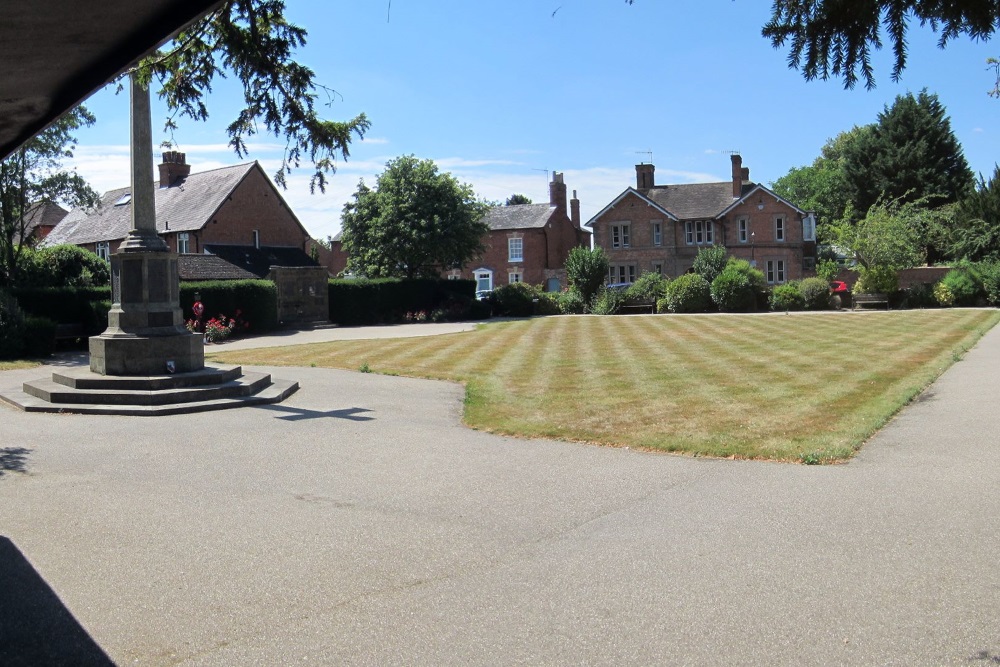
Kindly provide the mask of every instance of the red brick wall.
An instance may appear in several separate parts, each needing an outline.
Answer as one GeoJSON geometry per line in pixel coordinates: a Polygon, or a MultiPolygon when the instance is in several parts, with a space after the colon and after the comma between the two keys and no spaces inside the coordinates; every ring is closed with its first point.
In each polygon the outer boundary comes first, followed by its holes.
{"type": "MultiPolygon", "coordinates": [[[[686,244],[685,221],[674,222],[637,195],[631,193],[593,223],[595,245],[605,249],[612,265],[631,264],[636,266],[636,275],[653,270],[654,262],[662,262],[664,274],[673,277],[683,274],[690,268],[700,246],[686,244]],[[630,248],[612,249],[611,226],[629,222],[630,230],[630,248]],[[653,221],[662,223],[662,246],[653,246],[653,221]]],[[[731,255],[756,262],[759,269],[765,270],[767,260],[781,260],[785,261],[786,281],[800,279],[803,272],[802,218],[795,210],[771,196],[755,197],[732,210],[722,219],[714,221],[714,244],[725,246],[731,255]],[[742,215],[749,218],[748,235],[753,232],[753,242],[739,243],[737,221],[742,215]],[[785,241],[780,242],[775,239],[775,218],[778,214],[784,216],[785,241]],[[758,201],[764,204],[764,209],[758,209],[758,201]]]]}

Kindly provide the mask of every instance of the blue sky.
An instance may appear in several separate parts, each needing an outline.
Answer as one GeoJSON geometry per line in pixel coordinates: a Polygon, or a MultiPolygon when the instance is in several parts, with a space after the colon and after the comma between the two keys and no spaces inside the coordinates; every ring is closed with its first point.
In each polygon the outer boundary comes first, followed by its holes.
{"type": "MultiPolygon", "coordinates": [[[[285,197],[311,234],[320,239],[339,231],[340,211],[363,177],[370,185],[389,159],[405,154],[431,159],[489,200],[501,200],[518,191],[538,202],[547,201],[547,171],[564,171],[567,187],[578,192],[585,221],[634,181],[634,165],[652,155],[658,184],[728,180],[730,151],[739,150],[755,181],[769,183],[794,167],[811,163],[827,139],[856,125],[868,123],[899,94],[926,88],[943,102],[972,169],[991,175],[1000,145],[996,124],[1000,103],[985,94],[993,84],[985,60],[1000,53],[998,45],[959,39],[942,52],[934,34],[913,26],[908,66],[899,83],[890,81],[890,53],[878,55],[876,90],[845,90],[839,81],[806,81],[786,64],[787,50],[774,50],[759,32],[770,15],[770,3],[757,0],[637,0],[631,7],[620,0],[434,0],[287,0],[287,17],[309,31],[308,44],[296,56],[315,71],[318,82],[338,92],[323,115],[340,120],[365,111],[373,125],[365,140],[353,143],[349,160],[340,163],[325,195],[309,195],[307,168],[290,177],[285,197]]],[[[99,191],[128,185],[128,99],[106,88],[87,102],[99,122],[81,133],[74,165],[99,191]]],[[[196,172],[241,161],[226,146],[225,124],[234,117],[240,91],[230,82],[220,82],[209,101],[209,122],[183,121],[173,138],[196,172]]],[[[251,154],[272,174],[277,168],[282,142],[262,134],[251,145],[251,154]]],[[[165,111],[154,98],[153,124],[157,144],[166,137],[161,131],[165,111]]]]}

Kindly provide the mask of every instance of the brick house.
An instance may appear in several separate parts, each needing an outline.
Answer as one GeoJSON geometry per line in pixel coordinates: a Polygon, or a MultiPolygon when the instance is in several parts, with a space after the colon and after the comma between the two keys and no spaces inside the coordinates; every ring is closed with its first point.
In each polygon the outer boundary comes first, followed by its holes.
{"type": "MultiPolygon", "coordinates": [[[[477,281],[477,290],[486,291],[514,282],[525,282],[542,285],[547,291],[560,291],[566,284],[565,262],[571,249],[577,246],[589,247],[589,232],[581,227],[579,202],[575,190],[567,208],[567,190],[562,173],[554,173],[549,187],[550,203],[506,206],[497,206],[489,210],[484,218],[489,228],[484,244],[486,251],[463,267],[444,271],[443,275],[451,279],[473,279],[477,281]]],[[[329,267],[332,274],[337,275],[346,268],[348,256],[341,248],[339,232],[332,240],[330,254],[320,253],[320,260],[329,267]]]]}
{"type": "MultiPolygon", "coordinates": [[[[315,243],[256,161],[192,174],[183,152],[166,151],[159,167],[159,187],[155,190],[156,228],[170,250],[179,254],[204,254],[212,245],[286,249],[295,248],[308,258],[315,243]]],[[[126,236],[131,226],[131,187],[105,192],[96,208],[73,210],[51,231],[45,241],[46,245],[68,243],[86,248],[107,259],[126,236]]]]}
{"type": "Polygon", "coordinates": [[[567,205],[567,190],[562,173],[555,172],[549,185],[549,203],[493,207],[484,217],[490,229],[484,243],[486,251],[465,267],[444,272],[450,278],[473,279],[477,281],[477,290],[491,290],[499,286],[519,282],[542,285],[546,291],[560,291],[566,284],[565,263],[571,249],[578,246],[589,247],[589,234],[580,224],[580,203],[575,190],[567,205]]]}
{"type": "Polygon", "coordinates": [[[655,185],[653,164],[636,164],[636,186],[628,188],[587,223],[593,230],[595,244],[607,252],[610,262],[608,282],[613,283],[632,282],[644,272],[655,271],[672,278],[690,270],[699,248],[712,245],[723,245],[730,255],[748,260],[765,274],[768,283],[775,284],[803,278],[815,268],[815,217],[762,185],[749,181],[749,169],[742,166],[742,157],[737,154],[731,156],[733,180],[719,183],[655,185]]]}
{"type": "MultiPolygon", "coordinates": [[[[34,245],[42,241],[54,228],[60,222],[68,215],[68,211],[56,203],[49,201],[38,201],[29,206],[23,217],[24,228],[23,239],[27,245],[34,245]]],[[[15,238],[13,243],[21,243],[21,238],[15,238]]]]}

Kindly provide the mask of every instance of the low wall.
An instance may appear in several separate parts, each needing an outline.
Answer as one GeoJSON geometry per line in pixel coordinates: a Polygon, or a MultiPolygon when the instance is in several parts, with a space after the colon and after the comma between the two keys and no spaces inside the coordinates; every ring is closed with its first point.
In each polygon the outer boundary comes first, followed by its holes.
{"type": "Polygon", "coordinates": [[[276,267],[272,267],[268,277],[277,287],[278,320],[283,323],[329,321],[328,282],[329,275],[326,267],[276,267]]]}

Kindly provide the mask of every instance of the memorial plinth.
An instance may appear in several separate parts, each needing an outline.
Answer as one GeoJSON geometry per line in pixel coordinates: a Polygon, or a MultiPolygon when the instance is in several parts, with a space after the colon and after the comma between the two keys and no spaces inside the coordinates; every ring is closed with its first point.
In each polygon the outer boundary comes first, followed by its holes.
{"type": "Polygon", "coordinates": [[[105,375],[153,375],[192,372],[204,368],[204,343],[201,335],[189,332],[184,325],[183,314],[179,306],[179,285],[177,255],[169,252],[118,252],[111,259],[113,305],[108,315],[109,325],[106,331],[90,339],[90,367],[93,372],[105,375]]]}

